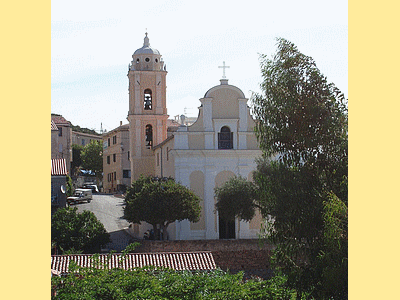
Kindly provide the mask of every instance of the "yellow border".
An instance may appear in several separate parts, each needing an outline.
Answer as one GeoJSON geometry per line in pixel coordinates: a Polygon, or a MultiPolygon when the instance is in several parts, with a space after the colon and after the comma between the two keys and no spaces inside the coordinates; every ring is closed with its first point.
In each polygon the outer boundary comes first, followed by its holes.
{"type": "MultiPolygon", "coordinates": [[[[349,84],[350,137],[350,299],[386,299],[398,297],[398,277],[399,264],[397,242],[399,225],[398,156],[398,98],[399,64],[397,44],[398,36],[398,8],[390,1],[378,2],[373,6],[363,1],[349,1],[349,84]]],[[[50,290],[49,260],[50,230],[50,188],[49,164],[50,150],[49,130],[50,100],[50,1],[27,1],[17,2],[7,1],[2,4],[0,21],[2,32],[2,52],[1,93],[2,105],[0,123],[3,135],[0,156],[2,160],[0,176],[2,199],[1,219],[2,239],[1,255],[3,264],[2,293],[9,299],[49,298],[50,290]]]]}
{"type": "Polygon", "coordinates": [[[50,1],[4,1],[1,6],[0,14],[1,40],[1,110],[0,124],[2,131],[0,176],[1,188],[1,214],[0,221],[2,232],[1,239],[2,293],[3,299],[43,299],[50,298],[50,271],[48,267],[50,262],[50,177],[49,173],[50,163],[50,76],[50,33],[50,1]]]}
{"type": "Polygon", "coordinates": [[[349,250],[350,266],[350,288],[349,299],[400,299],[399,284],[399,252],[397,244],[400,230],[399,205],[399,150],[398,146],[399,132],[399,94],[398,90],[400,69],[397,44],[399,35],[398,8],[394,1],[367,2],[363,1],[350,1],[349,10],[349,61],[350,165],[349,173],[350,183],[350,236],[349,250]]]}

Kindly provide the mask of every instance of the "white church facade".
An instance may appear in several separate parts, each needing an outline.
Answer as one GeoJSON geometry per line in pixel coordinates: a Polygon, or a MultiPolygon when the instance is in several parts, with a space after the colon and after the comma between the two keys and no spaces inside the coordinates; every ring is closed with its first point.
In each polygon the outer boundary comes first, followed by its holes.
{"type": "MultiPolygon", "coordinates": [[[[151,48],[146,32],[143,47],[135,51],[128,73],[129,83],[129,109],[128,118],[129,124],[132,182],[142,174],[164,177],[172,177],[195,192],[201,199],[202,214],[198,223],[192,223],[187,220],[168,225],[168,237],[172,240],[216,239],[240,239],[257,238],[262,221],[259,214],[249,222],[238,221],[228,222],[220,219],[215,209],[214,189],[221,186],[230,178],[236,175],[252,180],[252,173],[256,167],[255,159],[261,155],[254,132],[255,123],[250,114],[250,110],[247,104],[248,100],[239,88],[229,84],[226,78],[221,79],[219,84],[209,89],[201,99],[197,121],[189,126],[183,125],[172,132],[168,132],[167,124],[166,89],[166,71],[159,51],[151,48]]],[[[148,224],[132,224],[131,229],[133,235],[139,238],[143,237],[145,231],[152,227],[148,224]]]]}

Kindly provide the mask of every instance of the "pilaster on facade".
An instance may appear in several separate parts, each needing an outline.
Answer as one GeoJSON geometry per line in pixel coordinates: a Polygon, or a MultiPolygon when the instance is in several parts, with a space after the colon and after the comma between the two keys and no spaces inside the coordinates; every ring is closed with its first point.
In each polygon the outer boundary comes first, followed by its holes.
{"type": "Polygon", "coordinates": [[[205,149],[210,150],[215,149],[215,145],[216,145],[214,141],[214,137],[215,133],[213,132],[204,132],[205,144],[205,149]]]}
{"type": "Polygon", "coordinates": [[[209,131],[213,131],[212,114],[212,103],[213,99],[211,98],[202,98],[200,100],[203,106],[203,127],[205,132],[209,131]]]}
{"type": "Polygon", "coordinates": [[[248,129],[248,117],[249,113],[248,109],[247,104],[248,99],[238,99],[239,105],[239,125],[238,132],[246,132],[248,129]]]}
{"type": "MultiPolygon", "coordinates": [[[[205,190],[205,208],[204,206],[206,227],[205,238],[208,239],[218,239],[218,221],[217,223],[218,217],[217,213],[215,210],[215,197],[213,188],[209,188],[205,190]]],[[[204,166],[205,180],[205,187],[215,187],[215,180],[217,173],[217,168],[212,164],[204,166]]]]}

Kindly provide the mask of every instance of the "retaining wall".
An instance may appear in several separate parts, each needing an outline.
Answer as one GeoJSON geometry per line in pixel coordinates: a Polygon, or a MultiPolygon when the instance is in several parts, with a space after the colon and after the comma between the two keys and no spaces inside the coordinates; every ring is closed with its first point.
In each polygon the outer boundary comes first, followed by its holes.
{"type": "Polygon", "coordinates": [[[144,240],[138,241],[142,244],[137,248],[135,252],[182,252],[205,251],[211,251],[213,255],[216,265],[223,270],[229,270],[235,273],[239,271],[245,271],[246,276],[255,275],[265,278],[269,276],[270,272],[270,267],[269,260],[272,248],[272,245],[266,243],[260,244],[259,240],[249,239],[244,240],[200,240],[178,241],[154,241],[144,240]]]}

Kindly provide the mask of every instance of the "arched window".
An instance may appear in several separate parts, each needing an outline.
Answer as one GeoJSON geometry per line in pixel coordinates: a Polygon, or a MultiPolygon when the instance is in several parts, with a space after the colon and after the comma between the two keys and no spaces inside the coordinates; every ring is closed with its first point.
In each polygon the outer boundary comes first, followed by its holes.
{"type": "Polygon", "coordinates": [[[218,134],[218,149],[233,149],[233,134],[227,126],[223,126],[218,134]]]}
{"type": "Polygon", "coordinates": [[[146,89],[144,92],[144,110],[152,110],[152,91],[150,89],[146,89]]]}
{"type": "Polygon", "coordinates": [[[145,144],[147,149],[151,149],[153,142],[153,134],[152,125],[148,124],[145,129],[145,144]]]}

